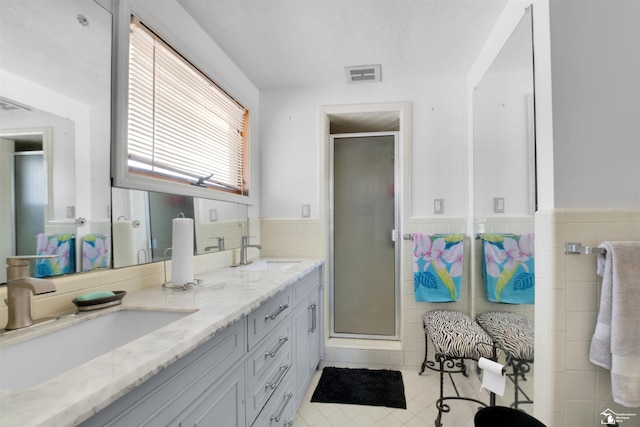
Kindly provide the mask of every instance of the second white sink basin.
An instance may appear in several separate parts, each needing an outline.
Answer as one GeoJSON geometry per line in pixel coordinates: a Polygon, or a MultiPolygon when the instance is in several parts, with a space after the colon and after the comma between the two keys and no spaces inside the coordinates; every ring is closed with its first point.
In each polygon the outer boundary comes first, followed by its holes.
{"type": "Polygon", "coordinates": [[[287,270],[299,264],[301,261],[275,260],[264,260],[256,262],[244,267],[245,270],[256,271],[282,271],[287,270]]]}
{"type": "Polygon", "coordinates": [[[186,316],[192,312],[133,310],[125,309],[100,316],[21,342],[0,348],[0,389],[14,391],[28,389],[130,342],[186,316]]]}

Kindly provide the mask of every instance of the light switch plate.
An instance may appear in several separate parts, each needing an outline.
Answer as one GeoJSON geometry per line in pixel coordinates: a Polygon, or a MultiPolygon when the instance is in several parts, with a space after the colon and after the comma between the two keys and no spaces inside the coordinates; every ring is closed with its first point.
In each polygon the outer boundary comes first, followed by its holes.
{"type": "Polygon", "coordinates": [[[309,218],[310,216],[310,204],[303,204],[302,207],[302,218],[309,218]]]}
{"type": "Polygon", "coordinates": [[[494,213],[504,213],[505,209],[505,202],[504,198],[500,197],[495,197],[494,200],[494,213]]]}
{"type": "Polygon", "coordinates": [[[434,214],[443,214],[444,210],[444,199],[440,199],[442,198],[438,199],[434,199],[434,214]]]}

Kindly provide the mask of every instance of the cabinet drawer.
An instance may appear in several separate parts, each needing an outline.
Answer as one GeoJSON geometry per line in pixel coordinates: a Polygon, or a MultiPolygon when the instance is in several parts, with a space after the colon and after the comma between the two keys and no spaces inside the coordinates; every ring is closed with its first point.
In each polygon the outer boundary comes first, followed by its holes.
{"type": "Polygon", "coordinates": [[[292,427],[295,415],[295,410],[294,403],[297,399],[294,395],[293,379],[293,375],[288,374],[279,388],[275,391],[262,411],[251,427],[292,427]]]}
{"type": "Polygon", "coordinates": [[[286,317],[287,317],[292,310],[291,293],[290,289],[283,291],[270,299],[257,309],[248,315],[248,348],[251,349],[286,317]]]}
{"type": "Polygon", "coordinates": [[[282,383],[286,376],[291,376],[290,372],[292,366],[291,337],[291,326],[289,321],[285,321],[262,341],[256,347],[248,356],[247,365],[247,419],[252,420],[257,416],[272,395],[282,383]]]}
{"type": "Polygon", "coordinates": [[[282,355],[291,352],[292,339],[291,330],[291,322],[287,321],[282,323],[271,333],[254,348],[248,356],[247,363],[247,382],[251,388],[255,382],[260,382],[265,373],[273,365],[281,359],[282,355]]]}
{"type": "Polygon", "coordinates": [[[311,272],[307,275],[294,284],[293,289],[293,302],[294,306],[301,302],[309,293],[313,288],[317,287],[320,283],[320,269],[316,268],[311,272]]]}

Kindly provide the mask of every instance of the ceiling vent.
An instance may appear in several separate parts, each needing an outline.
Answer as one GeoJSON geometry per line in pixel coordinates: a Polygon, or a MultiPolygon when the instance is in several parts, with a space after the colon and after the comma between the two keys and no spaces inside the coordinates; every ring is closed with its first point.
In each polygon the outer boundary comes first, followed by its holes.
{"type": "Polygon", "coordinates": [[[31,111],[31,109],[14,101],[8,99],[3,97],[0,97],[0,111],[8,112],[13,111],[31,111]]]}
{"type": "Polygon", "coordinates": [[[381,67],[380,63],[375,65],[369,65],[355,66],[345,67],[347,83],[351,84],[356,83],[379,82],[381,81],[381,67]]]}

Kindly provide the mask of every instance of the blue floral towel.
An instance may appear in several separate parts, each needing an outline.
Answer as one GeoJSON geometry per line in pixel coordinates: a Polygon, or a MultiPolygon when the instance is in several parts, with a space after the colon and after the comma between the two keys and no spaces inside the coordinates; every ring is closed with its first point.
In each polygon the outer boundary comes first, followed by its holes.
{"type": "Polygon", "coordinates": [[[460,298],[464,239],[464,234],[437,234],[433,235],[413,234],[414,251],[414,289],[416,301],[425,302],[447,302],[456,301],[460,298]]]}
{"type": "Polygon", "coordinates": [[[82,265],[82,271],[85,272],[98,268],[104,268],[110,266],[110,236],[102,234],[86,234],[83,238],[83,245],[82,252],[83,256],[82,265]]]}
{"type": "Polygon", "coordinates": [[[75,272],[75,234],[50,234],[38,233],[37,237],[36,255],[58,255],[57,258],[36,259],[35,277],[47,277],[71,273],[75,272]]]}
{"type": "Polygon", "coordinates": [[[493,302],[517,304],[534,304],[535,297],[534,258],[534,233],[525,234],[485,234],[483,238],[483,278],[486,300],[493,302]]]}

